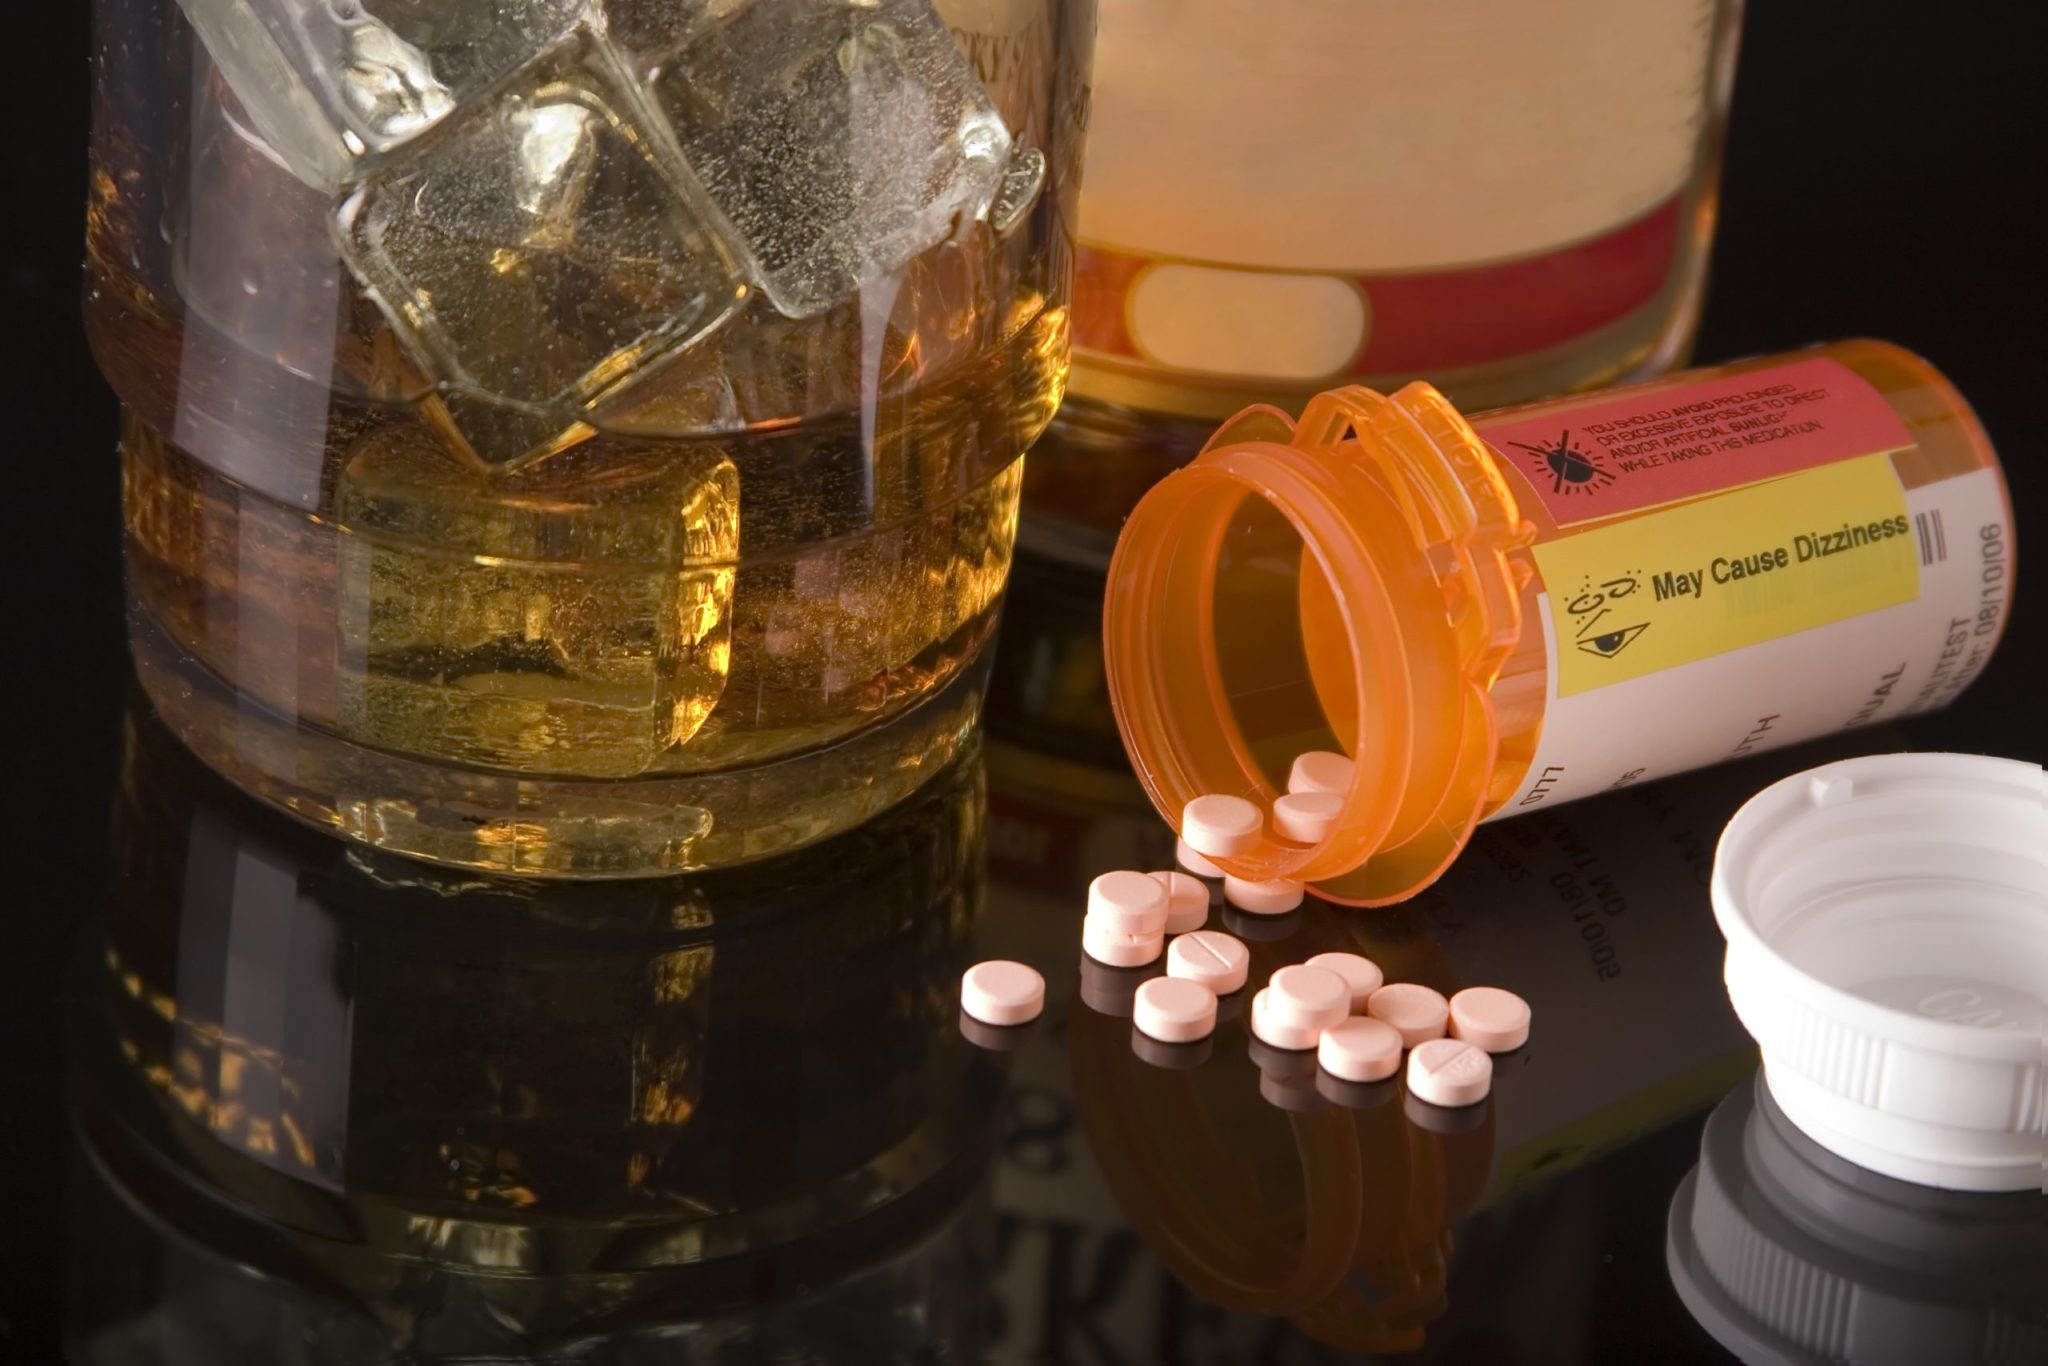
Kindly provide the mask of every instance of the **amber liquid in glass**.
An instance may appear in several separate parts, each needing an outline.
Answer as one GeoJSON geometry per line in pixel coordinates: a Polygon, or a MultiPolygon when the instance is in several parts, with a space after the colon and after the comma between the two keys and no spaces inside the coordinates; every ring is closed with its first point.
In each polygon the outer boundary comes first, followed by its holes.
{"type": "MultiPolygon", "coordinates": [[[[644,875],[755,858],[839,830],[905,796],[959,747],[979,705],[973,665],[991,634],[1015,536],[1022,454],[1058,407],[1066,371],[1064,157],[1078,140],[1086,73],[1060,58],[1087,6],[1025,6],[1023,26],[961,43],[1020,144],[1043,149],[1053,170],[1018,220],[976,221],[819,316],[785,318],[760,289],[741,290],[736,315],[689,354],[618,387],[571,425],[480,406],[424,375],[360,283],[334,262],[332,205],[275,164],[167,0],[121,0],[103,13],[98,92],[86,315],[102,370],[123,401],[124,504],[139,673],[175,731],[216,769],[299,815],[395,851],[501,872],[586,876],[644,875]]],[[[644,262],[537,239],[456,260],[427,259],[475,350],[547,364],[588,353],[628,371],[634,356],[602,357],[619,311],[647,306],[644,262]],[[526,313],[491,311],[523,290],[545,291],[557,332],[525,336],[526,313]]]]}

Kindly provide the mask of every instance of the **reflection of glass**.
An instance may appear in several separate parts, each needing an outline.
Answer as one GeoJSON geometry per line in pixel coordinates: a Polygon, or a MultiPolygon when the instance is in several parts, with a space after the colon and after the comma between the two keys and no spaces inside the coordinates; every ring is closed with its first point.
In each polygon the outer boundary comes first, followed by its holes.
{"type": "MultiPolygon", "coordinates": [[[[573,1332],[596,1336],[643,1312],[686,1318],[765,1287],[820,1286],[952,1228],[985,1160],[1000,1068],[956,1036],[953,986],[981,898],[982,788],[978,758],[957,763],[886,817],[799,854],[691,879],[588,885],[517,883],[442,872],[313,836],[251,803],[199,766],[140,704],[132,709],[116,818],[117,891],[94,943],[95,987],[79,1018],[77,1128],[101,1179],[154,1223],[284,1281],[318,1282],[309,1296],[401,1347],[450,1351],[573,1332]]],[[[897,1299],[934,1296],[931,1332],[959,1332],[970,1311],[944,1257],[886,1274],[897,1299]]],[[[117,1341],[127,1305],[88,1304],[75,1336],[117,1341]]],[[[176,1309],[208,1321],[218,1308],[197,1296],[176,1309]]],[[[867,1313],[857,1298],[819,1314],[867,1313]]]]}
{"type": "Polygon", "coordinates": [[[366,1259],[337,1268],[300,1259],[260,1221],[180,1199],[173,1189],[129,1185],[126,1174],[101,1161],[81,1164],[67,1195],[74,1238],[66,1271],[74,1284],[66,1360],[81,1366],[412,1366],[447,1361],[476,1366],[727,1366],[735,1362],[800,1362],[808,1366],[866,1366],[878,1360],[980,1361],[988,1219],[986,1203],[954,1185],[937,1185],[773,1259],[741,1258],[656,1274],[591,1278],[489,1276],[390,1258],[366,1259]]]}
{"type": "Polygon", "coordinates": [[[624,877],[730,864],[803,844],[873,815],[945,763],[971,717],[1014,534],[1021,454],[1048,420],[1064,386],[1070,239],[1094,16],[1090,0],[724,0],[712,6],[627,0],[362,0],[113,0],[100,7],[86,320],[102,370],[121,399],[128,550],[145,684],[193,749],[240,785],[308,819],[380,847],[493,872],[624,877]]]}
{"type": "Polygon", "coordinates": [[[2042,1196],[2034,1192],[1987,1194],[1947,1191],[1898,1181],[1859,1168],[1820,1148],[1789,1122],[1760,1079],[1725,1099],[1707,1124],[1698,1165],[1683,1181],[1671,1204],[1667,1257],[1674,1286],[1697,1320],[1725,1346],[1749,1363],[1894,1362],[2037,1362],[2048,1357],[2048,1223],[2042,1196]]]}

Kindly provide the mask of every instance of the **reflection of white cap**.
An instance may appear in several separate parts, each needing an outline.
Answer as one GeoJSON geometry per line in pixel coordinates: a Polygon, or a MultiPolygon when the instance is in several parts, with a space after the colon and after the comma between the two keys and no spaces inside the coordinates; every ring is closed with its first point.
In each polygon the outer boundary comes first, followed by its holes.
{"type": "Polygon", "coordinates": [[[1770,1092],[1789,1120],[1818,1143],[1855,1163],[1903,1180],[1960,1190],[2047,1189],[2048,1123],[2048,776],[2038,764],[1964,755],[1904,754],[1849,759],[1785,779],[1760,792],[1731,819],[1720,841],[1711,887],[1716,917],[1728,943],[1725,978],[1737,1014],[1760,1045],[1770,1092]]]}
{"type": "Polygon", "coordinates": [[[2033,1311],[2042,1283],[2048,1283],[2048,1228],[2035,1193],[1953,1192],[1904,1183],[1860,1169],[1821,1148],[1792,1126],[1761,1082],[1732,1092],[1706,1124],[1699,1165],[1683,1180],[1671,1204],[1666,1261],[1676,1291],[1700,1324],[1745,1362],[1935,1361],[2034,1362],[2048,1359],[2048,1329],[2033,1311]]]}

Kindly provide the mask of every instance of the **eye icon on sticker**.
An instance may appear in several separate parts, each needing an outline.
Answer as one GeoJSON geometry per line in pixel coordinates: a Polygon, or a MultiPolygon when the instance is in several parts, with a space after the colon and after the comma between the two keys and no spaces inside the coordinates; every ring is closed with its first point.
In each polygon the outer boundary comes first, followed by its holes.
{"type": "Polygon", "coordinates": [[[1581,651],[1605,658],[1613,658],[1647,630],[1648,623],[1641,623],[1609,631],[1577,642],[1577,648],[1581,651]]]}
{"type": "Polygon", "coordinates": [[[1533,457],[1540,473],[1549,476],[1554,493],[1591,493],[1614,482],[1616,475],[1600,462],[1599,458],[1574,442],[1567,427],[1554,443],[1534,444],[1515,442],[1509,444],[1533,457]]]}

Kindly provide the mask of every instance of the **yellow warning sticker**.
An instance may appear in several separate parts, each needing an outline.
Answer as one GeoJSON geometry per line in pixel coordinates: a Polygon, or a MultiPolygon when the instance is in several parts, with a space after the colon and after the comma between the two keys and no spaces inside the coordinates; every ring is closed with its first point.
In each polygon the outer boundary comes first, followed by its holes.
{"type": "Polygon", "coordinates": [[[1919,556],[1904,493],[1888,454],[1879,453],[1808,470],[1605,525],[1568,533],[1533,548],[1556,626],[1557,696],[1568,696],[1913,600],[1919,593],[1919,556]]]}

